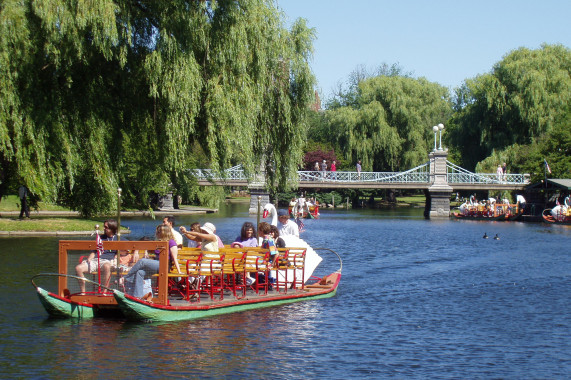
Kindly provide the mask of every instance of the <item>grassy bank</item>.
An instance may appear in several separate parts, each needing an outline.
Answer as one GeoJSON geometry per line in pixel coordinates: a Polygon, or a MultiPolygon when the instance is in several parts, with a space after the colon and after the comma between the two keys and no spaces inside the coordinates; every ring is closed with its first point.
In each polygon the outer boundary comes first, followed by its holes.
{"type": "Polygon", "coordinates": [[[93,231],[96,224],[100,225],[100,230],[102,233],[103,220],[90,220],[74,218],[39,218],[25,219],[21,220],[17,218],[10,218],[2,217],[0,220],[0,231],[83,231],[93,231]]]}
{"type": "MultiPolygon", "coordinates": [[[[100,231],[103,232],[103,223],[106,218],[102,218],[99,220],[87,219],[83,219],[76,217],[34,217],[34,211],[73,211],[67,208],[39,201],[37,209],[30,209],[31,218],[21,220],[17,217],[8,217],[4,216],[0,217],[0,231],[38,231],[42,232],[59,231],[93,231],[96,224],[100,225],[100,231]]],[[[0,214],[3,212],[20,212],[20,198],[16,195],[3,196],[0,205],[0,214]]]]}
{"type": "MultiPolygon", "coordinates": [[[[20,211],[20,198],[16,195],[8,195],[2,197],[0,204],[0,212],[13,211],[20,211]]],[[[38,202],[37,211],[71,211],[70,209],[56,205],[43,202],[38,202]]],[[[30,208],[30,211],[35,211],[36,209],[30,208]]]]}

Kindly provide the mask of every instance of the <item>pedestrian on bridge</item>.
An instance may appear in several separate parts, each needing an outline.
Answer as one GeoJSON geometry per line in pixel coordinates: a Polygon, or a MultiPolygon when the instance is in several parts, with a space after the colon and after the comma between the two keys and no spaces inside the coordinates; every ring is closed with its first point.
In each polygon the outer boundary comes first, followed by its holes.
{"type": "Polygon", "coordinates": [[[507,175],[507,164],[504,162],[502,166],[502,169],[503,181],[506,181],[507,175]]]}
{"type": "Polygon", "coordinates": [[[356,169],[358,174],[358,180],[362,179],[361,178],[361,162],[359,159],[356,165],[356,169]]]}
{"type": "Polygon", "coordinates": [[[501,165],[499,163],[498,165],[497,172],[497,176],[498,182],[500,182],[502,181],[503,173],[503,169],[501,165]]]}
{"type": "Polygon", "coordinates": [[[326,160],[323,160],[321,164],[321,168],[322,180],[324,180],[326,179],[326,175],[327,167],[326,160]]]}
{"type": "Polygon", "coordinates": [[[336,180],[336,162],[337,161],[333,160],[331,165],[330,168],[331,173],[332,171],[331,178],[334,180],[336,180]]]}

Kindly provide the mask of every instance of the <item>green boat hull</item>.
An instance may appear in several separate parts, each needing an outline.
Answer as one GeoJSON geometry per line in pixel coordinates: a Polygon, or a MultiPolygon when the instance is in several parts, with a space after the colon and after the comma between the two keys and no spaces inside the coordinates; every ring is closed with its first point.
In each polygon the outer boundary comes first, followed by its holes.
{"type": "Polygon", "coordinates": [[[231,303],[224,305],[217,305],[201,306],[197,304],[190,306],[175,307],[158,305],[145,302],[131,296],[126,295],[122,292],[114,290],[113,294],[122,313],[129,320],[138,321],[167,322],[198,319],[225,314],[288,304],[297,302],[327,298],[332,297],[336,294],[338,281],[330,290],[325,292],[301,293],[293,295],[283,295],[251,300],[244,300],[231,303]]]}
{"type": "Polygon", "coordinates": [[[78,303],[66,300],[37,286],[37,293],[41,303],[51,317],[60,318],[94,318],[94,309],[92,305],[78,303]]]}

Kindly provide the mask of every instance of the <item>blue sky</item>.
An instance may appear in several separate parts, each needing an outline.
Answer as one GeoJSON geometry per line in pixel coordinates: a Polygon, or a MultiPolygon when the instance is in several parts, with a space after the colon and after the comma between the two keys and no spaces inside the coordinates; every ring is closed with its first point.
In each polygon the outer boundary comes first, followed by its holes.
{"type": "Polygon", "coordinates": [[[378,0],[277,0],[278,7],[286,14],[288,27],[298,17],[306,18],[308,26],[316,29],[317,38],[314,42],[314,55],[311,65],[318,82],[318,89],[323,100],[330,96],[337,83],[345,83],[351,72],[361,65],[371,70],[384,63],[390,64],[397,63],[407,72],[412,72],[414,77],[423,77],[452,89],[461,85],[464,80],[490,71],[495,64],[511,51],[520,47],[536,49],[543,43],[553,44],[558,43],[571,48],[571,0],[464,1],[378,0]]]}

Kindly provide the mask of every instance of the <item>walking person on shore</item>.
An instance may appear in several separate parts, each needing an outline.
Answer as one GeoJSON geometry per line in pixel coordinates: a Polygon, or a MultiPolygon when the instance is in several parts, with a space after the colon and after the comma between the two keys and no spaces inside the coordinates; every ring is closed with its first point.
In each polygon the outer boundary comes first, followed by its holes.
{"type": "Polygon", "coordinates": [[[19,189],[19,196],[21,204],[21,209],[20,213],[19,218],[22,219],[24,214],[25,214],[26,218],[29,218],[29,206],[27,201],[28,193],[28,188],[24,185],[22,185],[19,189]]]}

